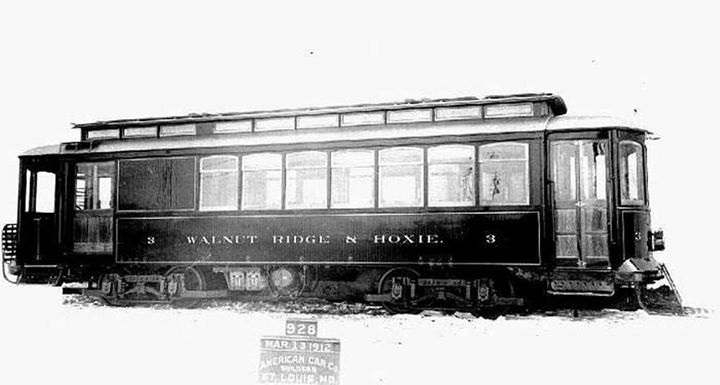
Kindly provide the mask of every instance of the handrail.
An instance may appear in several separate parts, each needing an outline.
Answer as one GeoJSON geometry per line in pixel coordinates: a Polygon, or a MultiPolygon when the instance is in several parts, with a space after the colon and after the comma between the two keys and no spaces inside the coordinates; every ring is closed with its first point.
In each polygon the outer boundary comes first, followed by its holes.
{"type": "Polygon", "coordinates": [[[678,290],[673,280],[670,275],[669,271],[664,263],[660,263],[659,266],[661,272],[667,281],[669,285],[669,286],[676,298],[679,306],[682,308],[682,299],[678,290]]]}

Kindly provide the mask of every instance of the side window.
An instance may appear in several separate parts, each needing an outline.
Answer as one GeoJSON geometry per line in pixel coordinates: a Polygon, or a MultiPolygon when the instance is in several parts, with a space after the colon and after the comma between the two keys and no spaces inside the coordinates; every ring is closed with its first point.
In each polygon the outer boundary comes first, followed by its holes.
{"type": "Polygon", "coordinates": [[[379,207],[410,207],[423,205],[423,152],[422,148],[404,147],[397,147],[379,151],[379,207]]]}
{"type": "Polygon", "coordinates": [[[428,197],[430,206],[470,206],[474,204],[474,166],[475,150],[473,146],[457,145],[447,145],[428,148],[428,197]]]}
{"type": "Polygon", "coordinates": [[[200,211],[221,210],[233,210],[237,209],[238,195],[238,157],[234,156],[211,156],[200,159],[200,211]]]}
{"type": "Polygon", "coordinates": [[[95,210],[112,209],[114,205],[114,194],[115,166],[114,162],[98,162],[93,163],[77,163],[76,168],[75,191],[75,210],[80,211],[95,210]]]}
{"type": "Polygon", "coordinates": [[[374,206],[374,183],[374,174],[375,158],[374,151],[370,150],[349,150],[333,152],[331,156],[332,169],[331,174],[332,193],[331,206],[334,208],[370,208],[374,206]]]}
{"type": "Polygon", "coordinates": [[[327,208],[327,154],[323,152],[316,152],[310,151],[306,152],[291,153],[286,155],[286,209],[294,209],[327,208]]]}
{"type": "Polygon", "coordinates": [[[263,153],[248,155],[242,157],[242,209],[247,210],[269,210],[281,208],[281,193],[282,157],[280,154],[263,153]]]}
{"type": "Polygon", "coordinates": [[[620,171],[621,205],[643,205],[645,202],[645,191],[644,184],[645,176],[643,148],[639,143],[630,141],[623,141],[620,145],[620,171]]]}
{"type": "Polygon", "coordinates": [[[479,146],[480,205],[484,206],[501,205],[523,205],[529,203],[528,157],[528,143],[496,143],[479,146]]]}
{"type": "Polygon", "coordinates": [[[169,210],[186,210],[195,208],[195,189],[196,183],[195,158],[189,157],[181,158],[161,158],[134,160],[123,160],[119,161],[118,190],[118,210],[150,210],[154,211],[169,210]]]}

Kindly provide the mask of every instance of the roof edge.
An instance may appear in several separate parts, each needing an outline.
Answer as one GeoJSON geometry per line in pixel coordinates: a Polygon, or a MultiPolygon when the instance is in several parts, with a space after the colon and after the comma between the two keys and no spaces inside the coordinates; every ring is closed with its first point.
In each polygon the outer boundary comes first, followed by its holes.
{"type": "Polygon", "coordinates": [[[227,121],[260,118],[283,117],[302,115],[316,115],[332,113],[367,112],[381,110],[394,110],[420,108],[445,107],[471,105],[483,105],[547,101],[554,115],[562,115],[566,113],[567,109],[563,99],[559,96],[549,93],[524,93],[526,94],[492,95],[481,99],[476,97],[466,97],[435,99],[408,99],[402,102],[394,102],[371,104],[363,104],[317,107],[311,107],[243,112],[215,113],[192,113],[187,115],[130,119],[122,119],[73,124],[73,128],[80,129],[119,128],[133,126],[148,126],[162,124],[200,123],[215,121],[227,121]]]}

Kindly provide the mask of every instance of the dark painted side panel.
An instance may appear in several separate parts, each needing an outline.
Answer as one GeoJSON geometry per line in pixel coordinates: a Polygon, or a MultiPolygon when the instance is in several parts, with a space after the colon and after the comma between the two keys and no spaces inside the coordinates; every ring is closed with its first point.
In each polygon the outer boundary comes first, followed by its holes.
{"type": "Polygon", "coordinates": [[[650,227],[650,217],[648,211],[636,211],[622,211],[623,233],[623,242],[625,259],[632,258],[644,258],[649,254],[648,245],[648,234],[650,227]]]}
{"type": "Polygon", "coordinates": [[[495,212],[487,213],[379,214],[357,215],[240,216],[226,217],[117,218],[117,257],[118,262],[149,263],[377,263],[381,264],[412,263],[497,264],[540,264],[539,212],[495,212]]]}
{"type": "Polygon", "coordinates": [[[118,190],[118,210],[173,210],[192,209],[194,205],[195,167],[194,157],[186,158],[160,158],[120,161],[119,165],[118,190]]]}

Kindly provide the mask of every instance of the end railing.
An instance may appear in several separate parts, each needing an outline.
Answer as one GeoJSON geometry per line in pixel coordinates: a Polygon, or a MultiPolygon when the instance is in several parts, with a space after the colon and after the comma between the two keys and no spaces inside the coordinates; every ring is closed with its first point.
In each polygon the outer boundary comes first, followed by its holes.
{"type": "Polygon", "coordinates": [[[15,267],[18,245],[18,237],[17,224],[11,223],[4,226],[2,230],[2,235],[1,239],[2,243],[2,270],[3,278],[7,281],[14,284],[19,282],[20,277],[18,276],[13,279],[10,277],[11,273],[7,270],[11,270],[15,267]]]}

